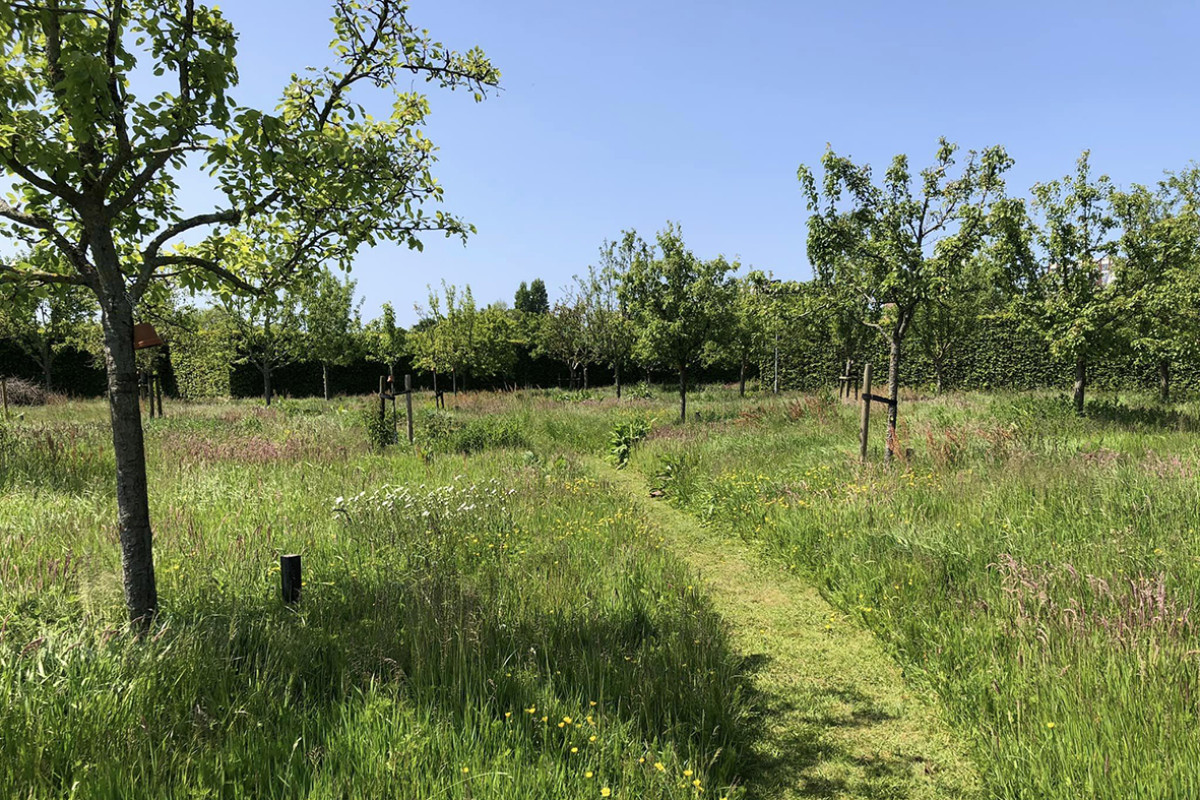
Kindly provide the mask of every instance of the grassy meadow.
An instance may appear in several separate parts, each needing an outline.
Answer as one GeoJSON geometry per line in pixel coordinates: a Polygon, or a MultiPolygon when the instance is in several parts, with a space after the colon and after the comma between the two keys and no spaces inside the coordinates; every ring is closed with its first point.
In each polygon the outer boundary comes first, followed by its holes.
{"type": "Polygon", "coordinates": [[[870,792],[810,780],[792,795],[772,787],[761,752],[771,716],[740,638],[742,620],[718,612],[722,583],[699,580],[654,517],[679,512],[796,585],[815,585],[834,610],[810,633],[836,649],[842,630],[864,631],[881,643],[907,690],[926,697],[948,721],[989,798],[1200,797],[1200,658],[1193,609],[1200,598],[1200,405],[1161,407],[1139,397],[1102,397],[1078,420],[1065,399],[1048,394],[912,396],[902,406],[902,439],[912,456],[889,468],[881,465],[882,415],[876,415],[873,464],[857,464],[857,406],[826,395],[751,396],[713,387],[688,399],[695,418],[679,426],[674,395],[650,390],[620,401],[601,393],[462,394],[440,415],[423,396],[417,404],[417,445],[371,452],[360,400],[174,405],[146,426],[162,615],[149,641],[133,642],[124,632],[107,412],[100,401],[32,408],[0,430],[0,794],[13,798],[476,798],[917,797],[907,777],[870,792]],[[304,598],[294,609],[279,602],[278,555],[295,552],[304,558],[304,598]],[[600,460],[612,451],[629,454],[621,474],[600,460]]]}

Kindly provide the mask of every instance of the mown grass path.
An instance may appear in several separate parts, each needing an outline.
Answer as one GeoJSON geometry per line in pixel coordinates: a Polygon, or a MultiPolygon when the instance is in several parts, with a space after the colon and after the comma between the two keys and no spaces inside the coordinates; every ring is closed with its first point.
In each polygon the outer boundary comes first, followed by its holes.
{"type": "Polygon", "coordinates": [[[691,514],[649,497],[645,479],[635,472],[619,472],[597,460],[594,467],[601,477],[629,496],[674,551],[694,568],[707,585],[716,610],[728,621],[735,646],[745,655],[765,718],[753,762],[747,770],[749,797],[765,800],[800,798],[973,798],[981,795],[978,773],[966,754],[967,744],[950,730],[931,701],[907,686],[898,668],[872,636],[829,605],[809,583],[763,562],[742,542],[704,527],[691,514]]]}

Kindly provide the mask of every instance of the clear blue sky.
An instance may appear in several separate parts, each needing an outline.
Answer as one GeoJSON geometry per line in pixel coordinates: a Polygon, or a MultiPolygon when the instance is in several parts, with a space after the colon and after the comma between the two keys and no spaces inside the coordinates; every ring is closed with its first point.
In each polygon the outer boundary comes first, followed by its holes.
{"type": "MultiPolygon", "coordinates": [[[[738,2],[413,0],[409,18],[455,49],[480,45],[503,72],[503,91],[477,106],[466,93],[432,91],[430,136],[441,149],[437,175],[446,188],[446,207],[479,227],[467,246],[430,236],[423,254],[385,245],[361,254],[354,271],[368,318],[390,300],[408,324],[429,283],[471,284],[477,301],[510,300],[519,281],[542,277],[553,296],[594,259],[601,242],[632,226],[648,238],[669,219],[681,222],[687,242],[703,258],[721,253],[786,278],[806,278],[805,211],[795,174],[799,163],[816,163],[826,146],[880,166],[900,151],[923,167],[942,134],[968,149],[1003,143],[1017,162],[1008,179],[1011,193],[1068,172],[1082,148],[1092,149],[1094,166],[1121,184],[1151,181],[1200,157],[1200,5],[1193,2],[1011,2],[999,5],[961,2],[738,2]]],[[[291,72],[327,61],[328,5],[324,0],[239,0],[222,6],[241,34],[239,102],[270,105],[291,72]]]]}

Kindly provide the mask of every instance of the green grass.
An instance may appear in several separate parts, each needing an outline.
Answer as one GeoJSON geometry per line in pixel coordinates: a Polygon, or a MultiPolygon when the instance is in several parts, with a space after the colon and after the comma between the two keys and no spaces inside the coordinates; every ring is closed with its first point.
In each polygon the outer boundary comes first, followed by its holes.
{"type": "Polygon", "coordinates": [[[122,631],[118,557],[107,473],[90,465],[106,458],[99,404],[44,409],[9,432],[0,515],[0,795],[6,797],[521,797],[696,797],[695,780],[712,796],[734,796],[752,727],[742,695],[742,662],[719,619],[678,561],[649,541],[625,498],[606,490],[561,452],[494,449],[468,457],[396,449],[382,456],[369,453],[353,402],[343,410],[305,402],[265,411],[246,405],[173,408],[168,419],[147,424],[162,618],[150,642],[132,643],[122,631]],[[278,602],[277,556],[301,552],[305,567],[304,598],[295,611],[278,602]],[[75,455],[54,461],[63,429],[75,455]]]}
{"type": "MultiPolygon", "coordinates": [[[[1200,593],[1200,546],[1197,542],[1200,456],[1195,404],[1167,410],[1132,399],[1096,402],[1087,421],[1074,418],[1061,397],[972,395],[904,404],[901,444],[914,450],[911,460],[891,468],[855,463],[856,407],[809,396],[704,434],[662,435],[635,457],[633,465],[665,487],[668,498],[726,535],[748,541],[774,563],[813,580],[839,609],[871,630],[892,652],[910,680],[939,694],[959,729],[969,733],[989,797],[1200,797],[1200,740],[1195,735],[1200,678],[1194,610],[1200,593]]],[[[878,462],[882,428],[875,428],[873,458],[878,462]]]]}
{"type": "Polygon", "coordinates": [[[442,416],[420,398],[416,446],[370,451],[359,400],[177,406],[146,426],[162,617],[150,641],[132,642],[124,632],[107,411],[96,401],[32,409],[0,433],[0,797],[20,798],[595,797],[858,797],[1200,797],[1200,740],[1195,737],[1200,680],[1193,610],[1200,596],[1198,405],[1164,408],[1138,398],[1102,398],[1081,421],[1054,395],[952,395],[903,403],[901,436],[912,457],[888,469],[878,463],[883,421],[876,416],[872,464],[857,464],[856,407],[822,396],[747,397],[718,388],[692,394],[687,426],[672,423],[676,398],[666,391],[618,401],[602,392],[461,395],[442,416]],[[306,583],[299,608],[278,601],[278,555],[302,553],[306,583]],[[629,465],[620,473],[603,463],[621,422],[654,417],[648,438],[620,437],[629,465]]]}

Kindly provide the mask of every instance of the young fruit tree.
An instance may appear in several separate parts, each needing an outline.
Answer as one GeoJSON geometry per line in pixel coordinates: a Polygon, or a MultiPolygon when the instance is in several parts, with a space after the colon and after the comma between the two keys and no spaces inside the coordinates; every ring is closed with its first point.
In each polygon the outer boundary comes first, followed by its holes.
{"type": "Polygon", "coordinates": [[[797,173],[808,202],[808,254],[819,279],[847,302],[860,301],[869,313],[861,321],[886,338],[889,348],[887,438],[886,461],[891,461],[898,446],[896,428],[903,342],[919,310],[931,300],[954,302],[948,294],[962,268],[979,249],[986,234],[990,203],[1004,191],[1003,175],[1013,163],[1002,147],[994,146],[980,152],[970,151],[964,165],[956,167],[957,146],[941,139],[933,163],[914,178],[905,155],[896,156],[878,184],[869,165],[858,165],[828,149],[821,160],[823,175],[819,184],[813,171],[802,165],[797,173]]]}
{"type": "Polygon", "coordinates": [[[751,364],[759,362],[762,354],[774,344],[774,333],[771,329],[772,313],[770,290],[775,287],[770,276],[756,269],[735,282],[726,335],[706,346],[703,360],[707,363],[739,368],[739,397],[745,397],[748,370],[751,364]]]}
{"type": "Polygon", "coordinates": [[[37,287],[30,285],[0,286],[0,338],[12,341],[42,369],[45,391],[54,392],[54,367],[58,356],[67,349],[87,349],[89,328],[95,325],[95,299],[81,287],[68,285],[54,285],[37,287]]]}
{"type": "Polygon", "coordinates": [[[1120,229],[1116,252],[1120,278],[1130,295],[1130,316],[1125,334],[1137,352],[1151,358],[1157,366],[1160,400],[1165,403],[1170,401],[1172,365],[1186,359],[1194,359],[1200,351],[1200,167],[1193,166],[1181,172],[1171,174],[1152,188],[1139,185],[1112,195],[1113,212],[1120,229]]]}
{"type": "Polygon", "coordinates": [[[405,329],[397,325],[394,307],[389,303],[382,303],[380,316],[368,323],[363,332],[363,345],[369,357],[384,365],[390,374],[394,374],[396,365],[409,353],[409,345],[405,329]]]}
{"type": "Polygon", "coordinates": [[[1092,178],[1088,151],[1079,156],[1074,175],[1032,187],[1031,214],[1022,203],[1006,203],[997,218],[998,243],[1008,254],[1004,265],[1014,273],[1009,282],[1016,290],[1013,301],[1016,316],[1044,339],[1052,355],[1074,362],[1073,406],[1078,415],[1084,414],[1089,363],[1113,348],[1121,338],[1123,321],[1129,317],[1132,296],[1128,282],[1119,280],[1111,257],[1114,245],[1111,235],[1117,223],[1111,212],[1112,183],[1107,176],[1092,178]]]}
{"type": "Polygon", "coordinates": [[[622,369],[631,358],[637,335],[628,311],[620,297],[619,289],[634,260],[648,252],[648,245],[633,231],[624,231],[620,240],[615,242],[605,241],[601,247],[599,265],[590,267],[587,276],[581,280],[581,288],[586,304],[586,329],[592,356],[599,363],[612,367],[617,398],[622,396],[622,369]]]}
{"type": "Polygon", "coordinates": [[[580,387],[587,389],[586,367],[592,354],[592,342],[588,333],[588,300],[581,292],[567,290],[562,298],[556,302],[548,314],[543,317],[539,326],[535,356],[545,356],[561,362],[566,365],[569,371],[570,388],[574,390],[580,387]]]}
{"type": "Polygon", "coordinates": [[[291,291],[273,291],[254,295],[232,295],[222,300],[223,320],[227,335],[236,355],[232,363],[252,365],[259,371],[262,381],[264,406],[271,407],[274,397],[273,374],[279,369],[301,359],[305,352],[301,331],[302,326],[300,305],[296,296],[291,291]]]}
{"type": "Polygon", "coordinates": [[[637,348],[644,363],[661,363],[677,370],[680,395],[680,422],[686,421],[688,369],[699,362],[705,347],[725,336],[728,330],[735,288],[730,273],[738,269],[722,257],[702,262],[684,244],[680,227],[669,224],[657,237],[659,256],[648,250],[634,260],[620,288],[620,295],[640,331],[637,348]]]}
{"type": "Polygon", "coordinates": [[[409,22],[407,6],[395,0],[333,0],[331,64],[293,76],[269,109],[236,106],[229,93],[237,85],[236,32],[217,7],[192,0],[25,0],[0,4],[0,173],[12,189],[0,206],[4,232],[32,250],[56,250],[63,268],[49,269],[14,263],[0,264],[0,282],[73,285],[91,290],[100,305],[117,476],[118,525],[128,614],[144,631],[158,609],[133,330],[141,299],[154,283],[167,280],[192,291],[251,294],[284,285],[323,262],[346,266],[359,248],[385,240],[419,247],[422,230],[467,235],[471,227],[444,212],[424,210],[443,195],[431,172],[435,149],[420,131],[429,109],[427,98],[411,88],[415,77],[449,88],[466,87],[479,99],[500,75],[477,48],[462,54],[449,50],[409,22]],[[273,256],[259,263],[227,262],[230,233],[239,230],[273,256]],[[182,184],[211,187],[216,208],[184,209],[182,184]],[[374,116],[358,99],[359,89],[391,93],[374,116]]]}
{"type": "Polygon", "coordinates": [[[322,369],[323,396],[327,402],[331,399],[329,367],[350,364],[358,355],[358,346],[361,340],[361,301],[356,305],[354,301],[356,282],[349,280],[342,281],[328,269],[321,269],[304,287],[300,293],[300,322],[303,326],[305,357],[319,362],[322,369]]]}

